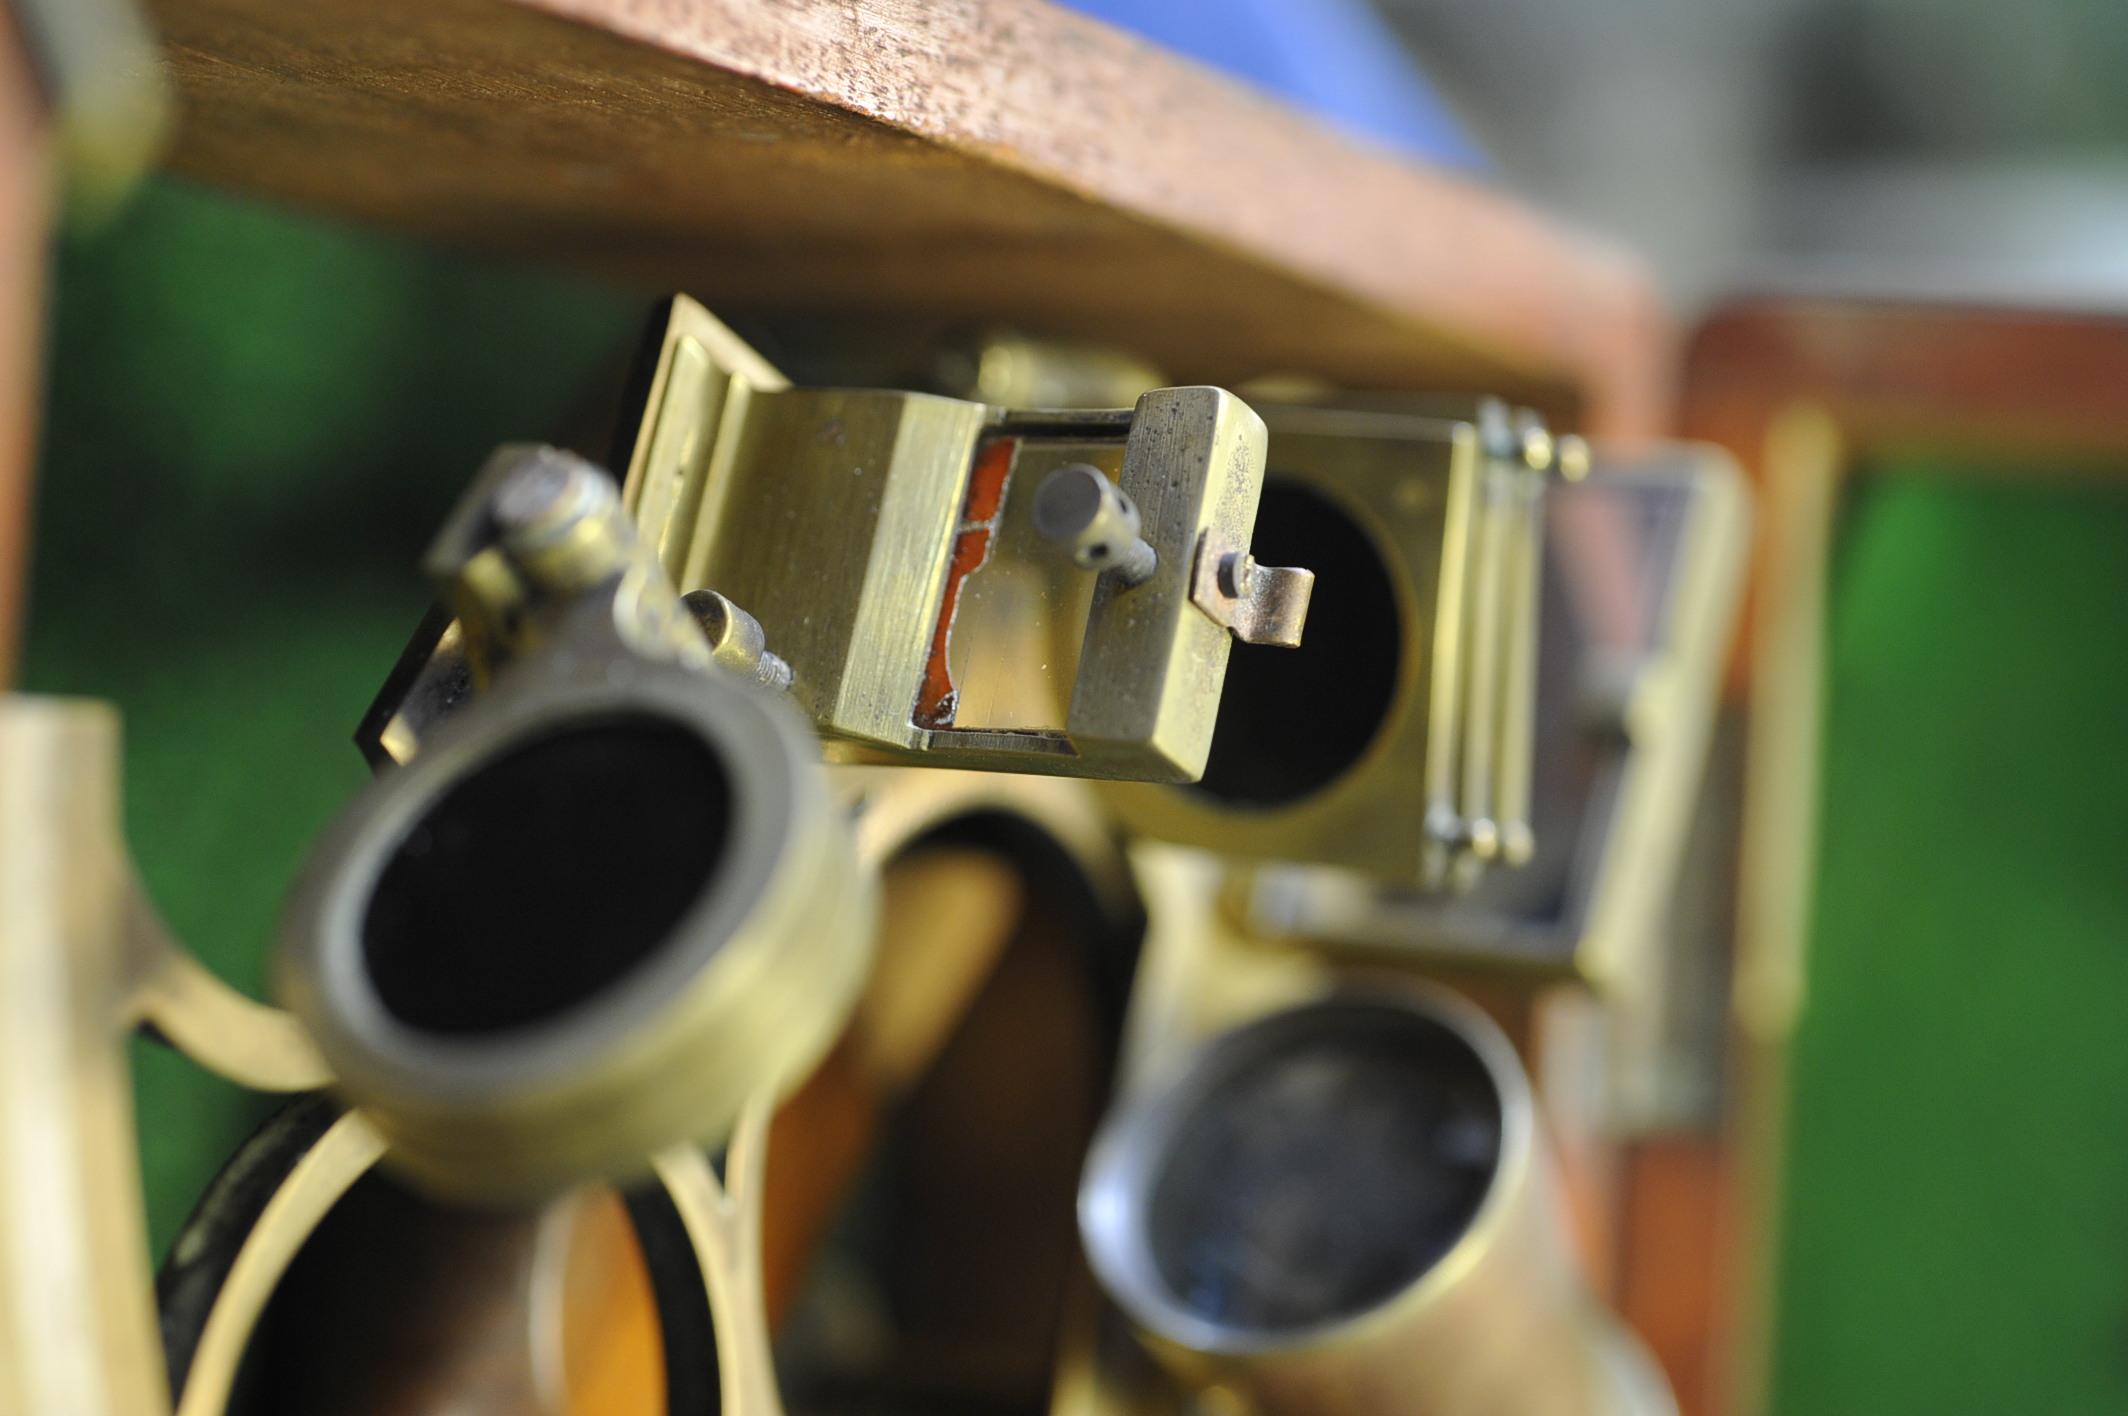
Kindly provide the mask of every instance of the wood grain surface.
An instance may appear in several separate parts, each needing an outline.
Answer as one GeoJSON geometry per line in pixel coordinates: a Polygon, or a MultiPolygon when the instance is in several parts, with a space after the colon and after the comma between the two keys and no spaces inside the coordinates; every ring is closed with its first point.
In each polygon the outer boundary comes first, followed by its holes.
{"type": "Polygon", "coordinates": [[[1683,376],[1682,421],[1686,434],[1725,444],[1754,476],[1761,475],[1768,429],[1784,411],[1801,402],[1821,408],[1833,418],[1857,460],[1919,452],[1938,454],[2022,476],[2052,471],[2116,476],[2128,449],[2128,314],[1967,302],[1769,297],[1742,298],[1712,314],[1693,337],[1683,376]]]}
{"type": "Polygon", "coordinates": [[[41,392],[42,322],[51,179],[44,104],[15,27],[0,24],[0,691],[12,682],[26,570],[32,475],[41,392]]]}
{"type": "Polygon", "coordinates": [[[1612,435],[1648,433],[1665,417],[1665,322],[1638,267],[1464,178],[1412,166],[1336,133],[1237,83],[1045,0],[153,0],[184,105],[174,166],[200,178],[451,243],[594,270],[654,289],[683,288],[729,314],[817,312],[942,326],[985,320],[1135,348],[1179,381],[1234,382],[1298,372],[1352,386],[1493,389],[1612,435]]]}

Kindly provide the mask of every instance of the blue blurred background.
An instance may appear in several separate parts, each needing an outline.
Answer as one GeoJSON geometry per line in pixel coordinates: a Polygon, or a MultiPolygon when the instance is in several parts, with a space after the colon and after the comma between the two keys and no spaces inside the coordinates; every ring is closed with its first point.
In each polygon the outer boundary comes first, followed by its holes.
{"type": "Polygon", "coordinates": [[[1646,254],[1677,309],[1688,317],[1727,288],[1778,283],[1931,293],[1980,290],[2070,303],[2128,293],[2128,7],[2115,0],[1375,0],[1099,0],[1082,0],[1077,7],[1234,72],[1352,129],[1415,154],[1469,169],[1646,254]]]}

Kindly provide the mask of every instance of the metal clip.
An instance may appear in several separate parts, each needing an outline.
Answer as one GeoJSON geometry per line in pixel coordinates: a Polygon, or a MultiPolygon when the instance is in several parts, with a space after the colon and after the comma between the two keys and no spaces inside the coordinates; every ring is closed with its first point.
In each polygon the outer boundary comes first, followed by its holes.
{"type": "Polygon", "coordinates": [[[1299,647],[1316,576],[1308,569],[1260,566],[1249,553],[1228,544],[1216,531],[1206,529],[1197,542],[1191,573],[1191,599],[1205,614],[1244,643],[1299,647]]]}

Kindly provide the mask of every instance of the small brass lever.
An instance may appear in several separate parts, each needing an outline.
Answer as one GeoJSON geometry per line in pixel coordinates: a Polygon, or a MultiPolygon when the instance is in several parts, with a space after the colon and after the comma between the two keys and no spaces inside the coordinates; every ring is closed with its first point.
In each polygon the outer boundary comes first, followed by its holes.
{"type": "Polygon", "coordinates": [[[1215,622],[1227,628],[1242,642],[1292,648],[1300,645],[1316,576],[1310,569],[1260,566],[1246,550],[1235,548],[1208,529],[1197,543],[1191,577],[1191,600],[1215,622]]]}

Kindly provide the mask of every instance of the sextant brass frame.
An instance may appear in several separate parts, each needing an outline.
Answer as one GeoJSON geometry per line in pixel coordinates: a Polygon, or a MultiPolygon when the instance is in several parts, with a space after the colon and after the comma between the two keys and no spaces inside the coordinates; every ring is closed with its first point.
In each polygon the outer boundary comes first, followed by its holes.
{"type": "MultiPolygon", "coordinates": [[[[103,703],[0,697],[0,1083],[0,1212],[23,1220],[0,1235],[0,1409],[10,1416],[89,1409],[112,1416],[163,1416],[173,1410],[153,1307],[124,1037],[145,1024],[221,1075],[252,1089],[303,1093],[330,1084],[330,1071],[292,1016],[242,997],[214,978],[168,936],[132,881],[118,819],[118,715],[103,703]]],[[[760,1165],[777,1092],[767,1088],[742,1113],[722,1183],[699,1146],[677,1146],[655,1158],[655,1168],[687,1227],[717,1318],[725,1410],[771,1416],[782,1410],[769,1363],[760,1288],[760,1165]]],[[[834,792],[853,820],[862,864],[868,871],[952,820],[997,813],[1028,820],[1065,848],[1109,907],[1128,913],[1132,884],[1086,785],[1066,780],[935,770],[829,768],[834,792]]],[[[343,1195],[389,1152],[387,1139],[356,1109],[330,1125],[275,1190],[218,1288],[174,1408],[179,1416],[214,1416],[223,1409],[254,1325],[301,1245],[343,1195]]]]}
{"type": "Polygon", "coordinates": [[[614,460],[628,467],[622,498],[682,592],[712,588],[759,617],[773,649],[797,669],[790,691],[838,759],[1176,782],[1201,775],[1231,638],[1192,601],[1192,560],[1207,538],[1245,550],[1254,520],[1265,436],[1260,417],[1235,396],[1214,388],[1154,389],[1133,411],[1014,410],[916,392],[793,388],[695,301],[676,295],[651,341],[638,423],[628,400],[614,460]],[[919,695],[952,627],[961,542],[1000,514],[980,493],[975,468],[995,443],[1034,452],[1050,444],[1085,447],[1123,489],[1137,503],[1159,562],[1150,580],[1131,586],[1080,572],[1091,588],[1083,640],[1040,655],[1074,671],[1065,723],[922,721],[919,695]]]}

